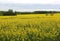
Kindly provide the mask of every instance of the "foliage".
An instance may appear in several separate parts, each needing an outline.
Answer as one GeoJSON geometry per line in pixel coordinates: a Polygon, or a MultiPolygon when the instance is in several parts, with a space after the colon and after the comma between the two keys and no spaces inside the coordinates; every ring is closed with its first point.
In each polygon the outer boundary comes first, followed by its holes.
{"type": "Polygon", "coordinates": [[[45,15],[51,14],[53,17],[54,13],[60,13],[60,11],[39,11],[27,12],[21,12],[15,11],[14,13],[12,9],[7,10],[9,11],[0,11],[0,17],[1,15],[4,16],[12,16],[13,15],[14,16],[20,14],[20,15],[23,14],[21,15],[25,14],[23,15],[28,14],[47,14],[45,15]]]}
{"type": "Polygon", "coordinates": [[[3,13],[4,17],[6,15],[12,15],[10,16],[15,15],[17,14],[12,11],[14,10],[9,9],[8,11],[3,13]]]}

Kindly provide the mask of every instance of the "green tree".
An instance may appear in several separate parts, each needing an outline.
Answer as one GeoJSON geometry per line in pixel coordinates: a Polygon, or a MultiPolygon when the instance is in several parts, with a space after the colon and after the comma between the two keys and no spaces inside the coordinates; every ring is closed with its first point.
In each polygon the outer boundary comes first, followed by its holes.
{"type": "Polygon", "coordinates": [[[14,13],[12,9],[10,9],[6,12],[4,12],[4,15],[16,15],[16,13],[14,13]]]}

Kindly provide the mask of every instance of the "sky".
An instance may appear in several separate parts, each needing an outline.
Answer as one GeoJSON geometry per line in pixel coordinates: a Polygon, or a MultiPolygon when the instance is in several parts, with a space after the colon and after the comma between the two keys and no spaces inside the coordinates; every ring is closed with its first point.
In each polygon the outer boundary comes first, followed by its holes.
{"type": "Polygon", "coordinates": [[[60,4],[60,0],[0,0],[0,3],[19,3],[30,4],[60,4]]]}
{"type": "Polygon", "coordinates": [[[40,10],[60,10],[60,0],[0,0],[0,10],[6,10],[11,9],[19,11],[27,11],[40,10]]]}

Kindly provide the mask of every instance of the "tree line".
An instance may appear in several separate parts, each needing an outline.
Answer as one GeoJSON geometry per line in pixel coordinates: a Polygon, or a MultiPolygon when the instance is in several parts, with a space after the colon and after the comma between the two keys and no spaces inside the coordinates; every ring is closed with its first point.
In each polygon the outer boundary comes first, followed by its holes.
{"type": "Polygon", "coordinates": [[[49,13],[53,15],[55,13],[60,13],[60,11],[39,11],[27,12],[21,12],[15,11],[14,13],[12,9],[7,10],[9,11],[0,11],[0,17],[1,15],[6,16],[14,16],[18,14],[49,14],[49,13]]]}

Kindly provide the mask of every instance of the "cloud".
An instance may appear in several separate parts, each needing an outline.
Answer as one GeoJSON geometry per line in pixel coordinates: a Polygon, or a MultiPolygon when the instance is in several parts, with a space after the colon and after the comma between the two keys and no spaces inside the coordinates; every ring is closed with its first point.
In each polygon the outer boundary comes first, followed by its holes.
{"type": "Polygon", "coordinates": [[[60,0],[0,0],[0,10],[6,10],[11,9],[24,11],[27,10],[28,11],[29,10],[33,11],[31,10],[39,10],[40,8],[40,10],[44,9],[48,9],[46,10],[51,9],[57,10],[55,9],[60,10],[60,0]]]}
{"type": "Polygon", "coordinates": [[[20,3],[27,4],[60,4],[60,0],[0,0],[0,3],[17,3],[22,4],[20,3]]]}
{"type": "Polygon", "coordinates": [[[11,9],[19,11],[27,11],[40,10],[60,10],[60,4],[50,5],[52,4],[0,4],[0,10],[6,10],[11,9]]]}

